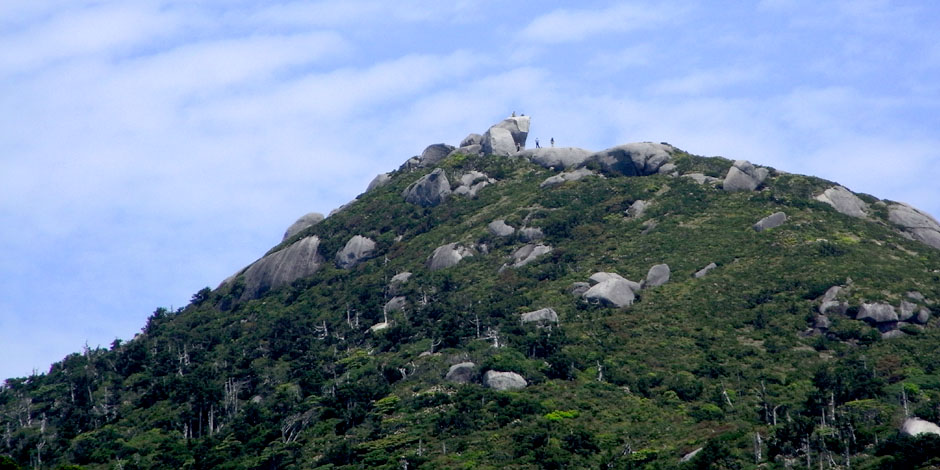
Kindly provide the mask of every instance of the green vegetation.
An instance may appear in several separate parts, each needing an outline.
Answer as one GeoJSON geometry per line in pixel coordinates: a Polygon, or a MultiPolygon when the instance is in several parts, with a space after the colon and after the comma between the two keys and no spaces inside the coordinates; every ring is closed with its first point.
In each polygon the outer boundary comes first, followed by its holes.
{"type": "MultiPolygon", "coordinates": [[[[888,340],[866,323],[835,314],[827,334],[810,330],[819,298],[831,286],[852,284],[849,302],[884,301],[897,305],[909,290],[940,301],[940,252],[898,235],[876,212],[869,221],[845,216],[811,198],[832,183],[799,175],[772,175],[761,192],[729,193],[686,179],[662,175],[627,178],[592,177],[541,190],[538,184],[554,173],[518,159],[455,156],[439,164],[451,177],[475,169],[499,180],[472,199],[455,196],[439,207],[423,208],[402,202],[401,191],[429,170],[396,172],[388,185],[360,197],[354,204],[271,251],[310,235],[321,237],[320,253],[329,260],[354,234],[373,238],[381,255],[348,271],[326,264],[316,275],[241,303],[240,281],[215,291],[200,289],[187,307],[174,312],[159,307],[135,339],[70,355],[42,375],[8,380],[0,391],[0,468],[187,469],[440,469],[605,469],[782,468],[851,463],[857,469],[936,468],[940,437],[905,437],[896,432],[905,412],[936,422],[940,417],[940,332],[933,326],[904,326],[905,337],[888,340]],[[622,311],[589,304],[568,293],[569,286],[603,270],[638,281],[658,262],[671,266],[671,282],[642,292],[636,304],[622,311]],[[485,226],[494,219],[541,228],[554,251],[522,269],[500,269],[522,241],[491,236],[485,226]],[[443,380],[450,364],[476,362],[479,376],[489,370],[518,372],[530,385],[514,392],[498,392],[474,383],[460,386],[443,380]],[[452,242],[477,247],[477,254],[448,269],[429,273],[424,264],[435,247],[452,242]],[[389,313],[390,328],[371,334],[369,327],[382,321],[390,277],[405,270],[415,274],[399,290],[409,301],[404,311],[389,313]],[[519,314],[545,307],[556,309],[561,322],[547,329],[519,323],[519,314]],[[790,219],[782,226],[759,234],[749,227],[760,218],[782,209],[790,219]],[[639,198],[653,203],[641,219],[625,218],[624,211],[639,198]],[[718,267],[699,280],[691,275],[713,261],[718,267]],[[685,464],[679,458],[701,447],[685,464]]],[[[721,177],[732,162],[680,153],[674,160],[680,170],[721,177]]]]}

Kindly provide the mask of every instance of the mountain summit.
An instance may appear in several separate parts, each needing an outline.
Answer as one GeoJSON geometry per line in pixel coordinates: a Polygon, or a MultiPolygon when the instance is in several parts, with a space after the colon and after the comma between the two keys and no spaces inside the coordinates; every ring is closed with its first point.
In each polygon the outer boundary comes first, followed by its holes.
{"type": "Polygon", "coordinates": [[[8,380],[0,392],[1,465],[40,468],[260,468],[501,469],[872,468],[934,468],[940,455],[940,331],[940,224],[929,215],[902,203],[878,199],[818,178],[786,173],[746,161],[699,157],[665,143],[630,143],[599,151],[568,147],[527,148],[530,118],[512,116],[454,146],[435,143],[391,173],[377,175],[364,194],[327,216],[308,213],[288,228],[281,243],[214,289],[202,289],[179,311],[157,309],[135,339],[69,356],[42,375],[8,380]]]}

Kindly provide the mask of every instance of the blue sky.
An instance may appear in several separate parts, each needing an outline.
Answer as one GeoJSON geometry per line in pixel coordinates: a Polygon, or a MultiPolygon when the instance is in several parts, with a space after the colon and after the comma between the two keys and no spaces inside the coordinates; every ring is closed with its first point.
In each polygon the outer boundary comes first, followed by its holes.
{"type": "Polygon", "coordinates": [[[313,210],[325,213],[357,196],[375,174],[392,169],[433,142],[456,143],[516,110],[533,117],[530,139],[554,137],[559,145],[599,149],[634,141],[665,141],[696,154],[740,159],[837,181],[856,191],[907,203],[940,215],[940,6],[921,1],[749,1],[551,2],[330,0],[317,2],[106,0],[6,0],[0,4],[0,296],[0,377],[28,375],[75,351],[133,337],[155,307],[180,307],[201,287],[212,286],[269,250],[297,217],[313,210]]]}

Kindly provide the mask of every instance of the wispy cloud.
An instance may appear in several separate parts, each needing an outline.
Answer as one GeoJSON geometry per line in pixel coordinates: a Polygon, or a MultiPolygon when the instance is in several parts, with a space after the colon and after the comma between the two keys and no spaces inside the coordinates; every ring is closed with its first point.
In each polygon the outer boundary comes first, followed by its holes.
{"type": "Polygon", "coordinates": [[[747,67],[731,67],[696,71],[682,77],[666,79],[656,83],[650,87],[652,92],[662,94],[695,95],[731,87],[759,80],[764,77],[764,72],[757,66],[749,66],[747,67]]]}
{"type": "Polygon", "coordinates": [[[661,25],[679,12],[664,5],[655,6],[632,3],[621,3],[607,8],[574,10],[566,9],[559,9],[537,17],[520,32],[520,37],[524,40],[539,43],[551,44],[580,41],[587,38],[608,33],[618,33],[653,28],[661,25]]]}

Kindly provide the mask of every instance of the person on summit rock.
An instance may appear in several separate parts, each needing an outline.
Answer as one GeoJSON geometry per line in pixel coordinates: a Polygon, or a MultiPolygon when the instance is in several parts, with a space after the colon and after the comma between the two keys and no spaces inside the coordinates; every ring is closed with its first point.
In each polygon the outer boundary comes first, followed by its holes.
{"type": "Polygon", "coordinates": [[[553,136],[550,141],[551,148],[552,147],[554,147],[555,142],[553,136]]]}
{"type": "Polygon", "coordinates": [[[535,140],[535,144],[536,148],[541,148],[540,145],[539,140],[537,137],[535,140]]]}

